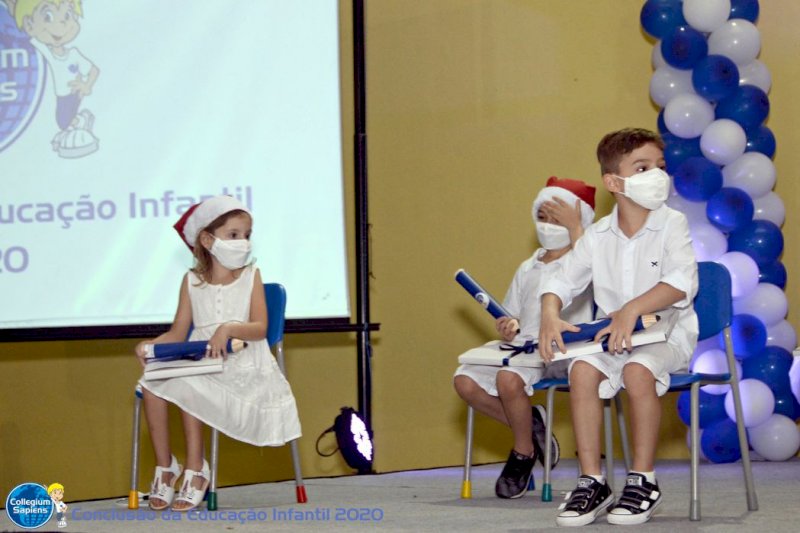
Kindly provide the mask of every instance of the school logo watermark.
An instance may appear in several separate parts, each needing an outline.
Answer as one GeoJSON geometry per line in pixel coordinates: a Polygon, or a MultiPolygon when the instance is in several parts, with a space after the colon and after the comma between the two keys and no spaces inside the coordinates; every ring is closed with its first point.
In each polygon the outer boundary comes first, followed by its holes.
{"type": "Polygon", "coordinates": [[[45,486],[34,483],[23,483],[14,488],[9,494],[6,500],[6,512],[10,520],[17,526],[24,529],[35,529],[41,527],[49,521],[53,514],[55,506],[45,486]]]}
{"type": "Polygon", "coordinates": [[[43,58],[33,45],[27,33],[18,28],[15,20],[4,3],[0,0],[0,153],[12,145],[25,130],[38,110],[44,92],[46,67],[43,58]]]}

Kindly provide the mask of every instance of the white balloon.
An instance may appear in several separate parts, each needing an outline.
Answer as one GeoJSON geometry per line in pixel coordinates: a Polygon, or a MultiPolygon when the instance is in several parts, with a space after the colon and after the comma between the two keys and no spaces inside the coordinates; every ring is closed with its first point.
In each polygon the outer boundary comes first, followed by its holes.
{"type": "Polygon", "coordinates": [[[709,223],[706,213],[706,208],[707,202],[696,202],[688,200],[677,194],[669,197],[666,203],[668,206],[682,213],[686,216],[690,226],[697,224],[709,223]]]}
{"type": "Polygon", "coordinates": [[[773,192],[769,192],[760,198],[753,199],[754,207],[754,219],[763,220],[767,220],[778,226],[782,226],[785,220],[785,207],[783,202],[779,196],[773,192]]]}
{"type": "Polygon", "coordinates": [[[684,0],[682,9],[685,20],[695,29],[701,32],[709,33],[717,29],[725,23],[730,15],[731,7],[731,0],[684,0]]]}
{"type": "Polygon", "coordinates": [[[685,93],[696,94],[692,84],[692,71],[676,69],[668,65],[657,68],[650,79],[650,95],[654,103],[663,108],[674,96],[685,93]]]}
{"type": "Polygon", "coordinates": [[[654,70],[662,67],[668,65],[662,54],[661,49],[661,40],[658,40],[655,44],[652,51],[651,56],[651,62],[654,70]]]}
{"type": "Polygon", "coordinates": [[[664,121],[670,132],[679,137],[688,139],[700,136],[703,132],[714,120],[714,110],[710,103],[702,97],[696,94],[678,94],[668,101],[664,109],[664,121]]]}
{"type": "Polygon", "coordinates": [[[703,130],[700,141],[701,151],[706,158],[719,165],[727,165],[739,158],[744,154],[747,142],[745,130],[735,121],[728,119],[720,119],[712,122],[703,130]]]}
{"type": "Polygon", "coordinates": [[[788,303],[785,292],[779,287],[770,283],[759,283],[752,292],[740,298],[733,299],[733,306],[734,314],[747,314],[752,315],[759,319],[766,327],[776,324],[785,318],[788,310],[788,303]]]}
{"type": "Polygon", "coordinates": [[[771,346],[772,345],[782,347],[791,353],[797,346],[797,335],[792,325],[787,320],[782,320],[782,321],[767,327],[767,340],[766,345],[771,346]]]}
{"type": "Polygon", "coordinates": [[[746,152],[738,158],[724,167],[722,171],[724,187],[736,187],[745,191],[753,198],[761,197],[771,191],[776,181],[776,172],[774,164],[771,159],[761,152],[746,152]]]}
{"type": "Polygon", "coordinates": [[[793,359],[793,363],[790,369],[789,373],[791,389],[793,394],[799,403],[800,401],[800,356],[795,355],[793,359]]]}
{"type": "Polygon", "coordinates": [[[759,32],[755,25],[744,19],[731,19],[710,34],[708,38],[708,55],[722,55],[726,56],[738,65],[747,65],[757,58],[760,51],[761,41],[759,32]]]}
{"type": "Polygon", "coordinates": [[[771,75],[769,70],[764,63],[757,59],[748,64],[739,67],[739,72],[740,76],[739,85],[752,85],[759,88],[768,94],[770,90],[772,81],[771,75]]]}
{"type": "Polygon", "coordinates": [[[800,429],[790,418],[780,414],[774,414],[760,425],[748,429],[748,439],[750,444],[757,453],[770,461],[784,461],[793,457],[800,448],[800,429]]]}
{"type": "MultiPolygon", "coordinates": [[[[699,355],[691,367],[692,372],[708,374],[724,374],[729,373],[729,369],[726,354],[722,349],[711,349],[699,355]]],[[[726,394],[730,389],[730,385],[725,384],[721,385],[706,385],[701,387],[706,393],[717,395],[726,394]]],[[[735,365],[737,372],[737,376],[741,377],[741,364],[735,360],[735,365]]]]}
{"type": "Polygon", "coordinates": [[[732,296],[736,298],[744,296],[753,291],[759,282],[759,271],[757,263],[748,255],[742,252],[732,251],[724,254],[715,261],[725,266],[731,276],[732,296]]]}
{"type": "Polygon", "coordinates": [[[705,223],[690,224],[690,234],[697,261],[714,261],[727,252],[728,242],[726,236],[711,224],[705,223]]]}
{"type": "MultiPolygon", "coordinates": [[[[763,382],[757,379],[744,379],[739,382],[740,395],[742,406],[742,411],[745,427],[753,427],[761,424],[768,420],[773,413],[775,405],[774,395],[771,389],[763,382]]],[[[725,403],[725,410],[731,420],[736,421],[732,389],[726,394],[725,403]]]]}

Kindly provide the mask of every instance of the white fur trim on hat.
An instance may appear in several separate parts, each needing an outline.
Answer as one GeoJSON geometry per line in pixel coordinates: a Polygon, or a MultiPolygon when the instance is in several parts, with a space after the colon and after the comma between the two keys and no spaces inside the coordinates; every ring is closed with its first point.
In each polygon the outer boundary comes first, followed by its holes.
{"type": "MultiPolygon", "coordinates": [[[[539,209],[544,202],[551,201],[557,197],[567,202],[570,206],[574,206],[579,197],[572,192],[564,188],[555,186],[542,188],[533,202],[532,209],[532,215],[534,223],[538,221],[537,214],[539,209]]],[[[592,224],[595,214],[594,210],[584,201],[580,199],[581,211],[581,224],[585,228],[592,224]]]]}
{"type": "Polygon", "coordinates": [[[189,211],[182,228],[175,227],[183,238],[187,245],[193,248],[196,243],[199,233],[219,217],[231,211],[240,210],[250,214],[246,206],[234,197],[225,195],[220,195],[205,200],[189,211]]]}

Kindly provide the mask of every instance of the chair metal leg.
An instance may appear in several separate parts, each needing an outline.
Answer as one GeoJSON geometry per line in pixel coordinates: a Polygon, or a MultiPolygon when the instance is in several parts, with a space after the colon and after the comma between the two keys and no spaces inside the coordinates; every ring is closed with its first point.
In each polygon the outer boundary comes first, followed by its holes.
{"type": "Polygon", "coordinates": [[[689,518],[692,522],[701,520],[701,514],[699,490],[699,392],[700,382],[696,382],[691,384],[690,395],[690,451],[691,455],[690,474],[690,507],[689,518]]]}
{"type": "Polygon", "coordinates": [[[613,445],[613,432],[610,399],[605,399],[603,408],[604,430],[606,464],[606,477],[608,484],[613,490],[614,486],[614,468],[613,445]]]}
{"type": "Polygon", "coordinates": [[[740,391],[739,386],[739,379],[733,359],[733,349],[730,328],[726,327],[724,330],[724,334],[729,370],[731,377],[731,386],[734,403],[738,436],[741,450],[741,456],[746,492],[748,510],[753,511],[758,510],[758,504],[753,479],[749,451],[749,447],[744,423],[740,391]]]}
{"type": "Polygon", "coordinates": [[[471,406],[467,406],[467,422],[465,442],[465,457],[463,477],[461,492],[461,499],[471,499],[472,495],[471,490],[471,473],[472,451],[474,424],[474,410],[471,406]]]}
{"type": "Polygon", "coordinates": [[[131,463],[130,487],[128,499],[128,509],[139,509],[139,499],[137,486],[138,484],[139,458],[140,428],[142,393],[141,387],[137,384],[135,392],[133,420],[132,433],[131,456],[130,465],[131,463]]]}
{"type": "Polygon", "coordinates": [[[307,503],[308,500],[300,466],[299,452],[297,438],[290,443],[294,473],[295,473],[296,495],[297,503],[307,503]]]}
{"type": "Polygon", "coordinates": [[[209,487],[207,493],[207,509],[212,511],[217,510],[217,485],[218,481],[217,477],[218,471],[218,457],[219,453],[218,446],[219,437],[217,429],[211,428],[210,465],[210,474],[209,487]]]}
{"type": "Polygon", "coordinates": [[[547,390],[546,405],[546,429],[545,450],[544,469],[541,501],[548,502],[552,501],[551,471],[552,459],[553,418],[554,398],[556,387],[549,387],[547,390]]]}
{"type": "Polygon", "coordinates": [[[614,398],[615,407],[617,416],[617,420],[626,471],[628,473],[631,469],[632,462],[626,424],[625,421],[624,411],[620,394],[616,394],[614,398]]]}

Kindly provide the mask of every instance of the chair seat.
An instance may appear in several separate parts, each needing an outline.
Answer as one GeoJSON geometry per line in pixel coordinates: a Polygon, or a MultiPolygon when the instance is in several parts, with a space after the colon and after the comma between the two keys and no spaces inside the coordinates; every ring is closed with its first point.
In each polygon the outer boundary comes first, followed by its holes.
{"type": "Polygon", "coordinates": [[[547,379],[543,379],[532,385],[533,390],[544,390],[548,389],[552,387],[569,387],[569,382],[567,378],[551,378],[547,379]]]}
{"type": "Polygon", "coordinates": [[[692,384],[697,382],[710,383],[726,383],[730,381],[730,373],[718,374],[692,373],[680,373],[678,374],[670,374],[670,384],[669,391],[678,391],[688,389],[692,384]]]}

